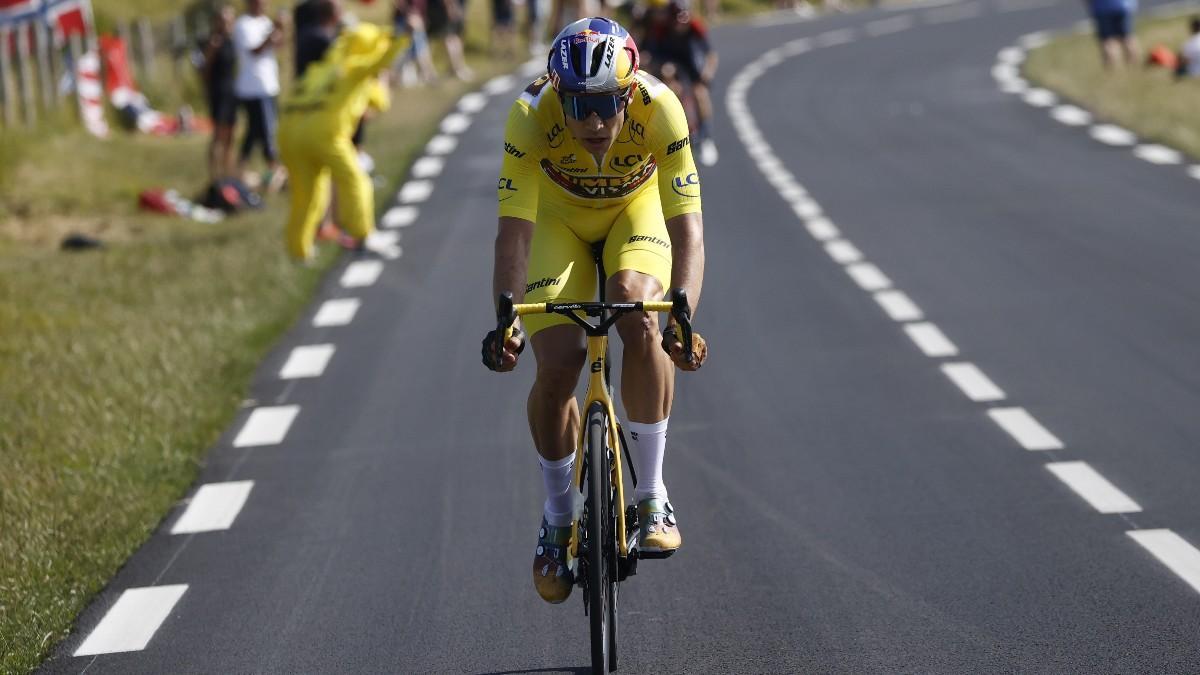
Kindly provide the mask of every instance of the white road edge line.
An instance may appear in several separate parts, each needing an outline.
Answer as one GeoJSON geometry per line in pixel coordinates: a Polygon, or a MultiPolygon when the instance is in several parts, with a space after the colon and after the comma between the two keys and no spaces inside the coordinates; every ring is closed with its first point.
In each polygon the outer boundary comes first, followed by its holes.
{"type": "Polygon", "coordinates": [[[825,245],[826,253],[836,262],[844,265],[859,262],[863,258],[862,254],[852,242],[844,239],[838,239],[827,242],[825,245]]]}
{"type": "Polygon", "coordinates": [[[282,406],[271,406],[256,408],[250,415],[233,442],[234,447],[253,447],[269,445],[276,445],[282,442],[300,409],[299,405],[286,405],[282,406]]]}
{"type": "Polygon", "coordinates": [[[1006,397],[1004,392],[987,377],[977,366],[969,362],[957,362],[941,364],[941,370],[967,397],[976,402],[986,402],[1002,400],[1006,397]]]}
{"type": "Polygon", "coordinates": [[[987,412],[991,419],[1018,442],[1025,449],[1031,451],[1038,451],[1059,450],[1064,447],[1062,442],[1052,433],[1043,426],[1023,408],[1019,407],[991,408],[987,412]]]}
{"type": "Polygon", "coordinates": [[[1046,468],[1099,512],[1103,514],[1136,513],[1142,510],[1139,505],[1084,461],[1065,461],[1046,463],[1046,468]]]}
{"type": "Polygon", "coordinates": [[[347,325],[353,320],[361,304],[358,298],[328,299],[323,303],[314,317],[312,324],[316,327],[323,327],[347,325]]]}
{"type": "Polygon", "coordinates": [[[395,206],[386,211],[382,217],[380,222],[382,227],[388,229],[406,227],[412,225],[416,220],[419,214],[419,209],[414,206],[395,206]]]}
{"type": "Polygon", "coordinates": [[[171,535],[217,531],[229,529],[245,504],[254,484],[252,480],[204,484],[200,487],[190,501],[186,509],[170,530],[171,535]]]}
{"type": "Polygon", "coordinates": [[[1198,550],[1181,537],[1169,529],[1129,530],[1125,533],[1154,556],[1169,569],[1181,578],[1195,590],[1200,593],[1200,550],[1198,550]]]}
{"type": "Polygon", "coordinates": [[[336,349],[335,344],[322,344],[298,346],[293,349],[279,373],[279,378],[284,380],[317,377],[322,375],[336,349]]]}
{"type": "Polygon", "coordinates": [[[127,589],[122,594],[76,651],[74,657],[143,650],[187,589],[188,585],[170,585],[127,589]]]}

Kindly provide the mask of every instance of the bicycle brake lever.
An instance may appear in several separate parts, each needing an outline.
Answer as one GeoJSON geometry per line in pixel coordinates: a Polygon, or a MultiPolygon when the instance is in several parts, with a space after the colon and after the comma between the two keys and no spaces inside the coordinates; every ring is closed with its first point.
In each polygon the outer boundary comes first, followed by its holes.
{"type": "Polygon", "coordinates": [[[672,309],[671,313],[681,330],[681,339],[683,346],[685,361],[690,364],[694,362],[694,356],[692,344],[691,310],[685,289],[676,287],[671,292],[672,309]]]}
{"type": "Polygon", "coordinates": [[[513,333],[512,326],[515,320],[515,314],[513,306],[513,294],[509,291],[505,291],[498,296],[497,303],[497,323],[495,353],[497,369],[502,365],[502,356],[504,346],[513,333]]]}

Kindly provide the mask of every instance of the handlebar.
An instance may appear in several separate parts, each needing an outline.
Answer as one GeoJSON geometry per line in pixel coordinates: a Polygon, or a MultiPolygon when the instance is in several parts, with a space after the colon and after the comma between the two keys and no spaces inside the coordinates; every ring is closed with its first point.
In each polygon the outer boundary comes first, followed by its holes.
{"type": "Polygon", "coordinates": [[[513,333],[512,326],[518,316],[553,313],[566,316],[582,327],[589,335],[605,334],[618,317],[629,312],[669,312],[680,328],[686,363],[693,363],[691,312],[685,289],[675,287],[670,293],[671,301],[645,301],[621,303],[607,302],[536,303],[514,304],[511,291],[498,295],[497,307],[496,355],[503,354],[503,346],[513,333]],[[611,314],[594,325],[581,318],[579,313],[592,317],[603,317],[607,311],[611,314]]]}

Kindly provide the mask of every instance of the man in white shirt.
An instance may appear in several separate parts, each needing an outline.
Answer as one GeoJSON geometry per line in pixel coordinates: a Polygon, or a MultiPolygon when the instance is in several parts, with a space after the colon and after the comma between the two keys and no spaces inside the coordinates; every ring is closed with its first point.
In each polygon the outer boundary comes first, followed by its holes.
{"type": "Polygon", "coordinates": [[[1190,25],[1191,35],[1189,39],[1185,42],[1181,51],[1185,63],[1186,75],[1190,77],[1200,77],[1200,15],[1191,19],[1190,25]]]}
{"type": "Polygon", "coordinates": [[[277,121],[278,116],[276,98],[280,92],[279,69],[274,49],[282,43],[283,29],[264,12],[265,0],[246,0],[247,12],[236,20],[233,33],[233,42],[237,56],[238,70],[234,91],[248,115],[248,128],[240,150],[239,161],[242,173],[255,146],[261,143],[270,176],[268,183],[278,185],[275,177],[279,176],[278,149],[276,143],[277,121]]]}

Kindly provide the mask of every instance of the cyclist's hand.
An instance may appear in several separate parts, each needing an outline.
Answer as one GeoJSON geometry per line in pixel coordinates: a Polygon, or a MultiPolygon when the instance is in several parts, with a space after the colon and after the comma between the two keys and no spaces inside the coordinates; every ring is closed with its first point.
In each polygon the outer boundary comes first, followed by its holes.
{"type": "Polygon", "coordinates": [[[693,359],[690,363],[686,361],[682,342],[677,334],[675,325],[671,325],[663,332],[662,347],[676,366],[685,371],[695,371],[701,368],[707,357],[707,343],[698,332],[692,331],[692,343],[693,359]]]}
{"type": "Polygon", "coordinates": [[[525,334],[518,326],[505,343],[501,360],[497,360],[495,347],[497,335],[497,330],[489,331],[482,343],[482,363],[491,370],[498,372],[508,372],[515,368],[519,356],[525,347],[527,341],[525,334]]]}

